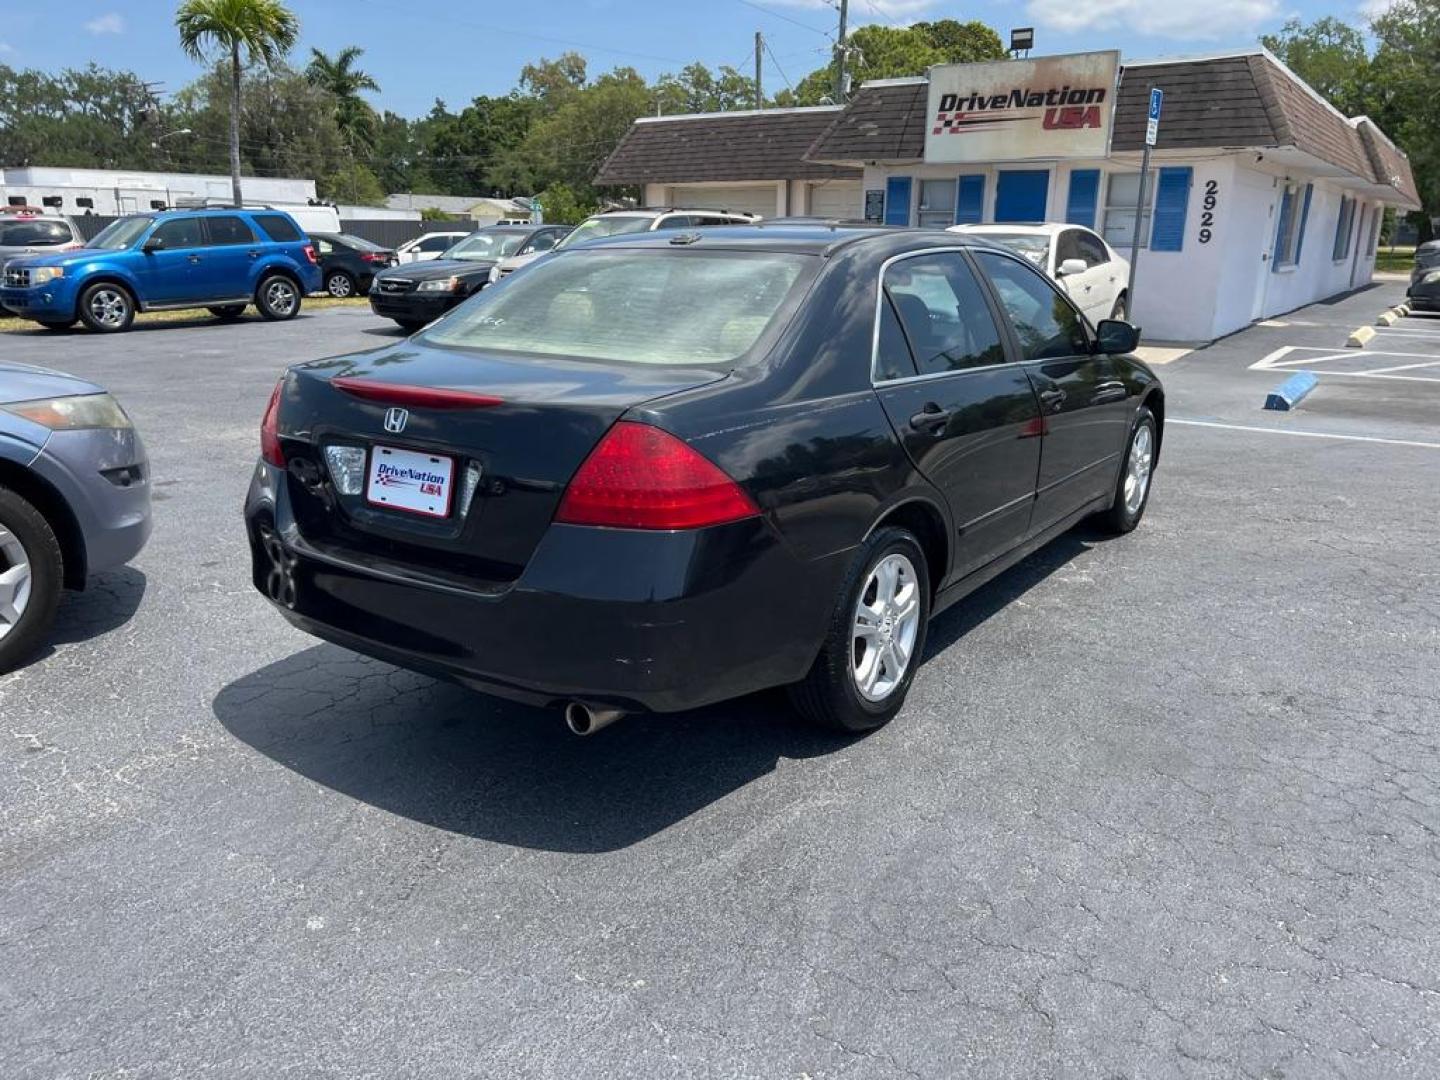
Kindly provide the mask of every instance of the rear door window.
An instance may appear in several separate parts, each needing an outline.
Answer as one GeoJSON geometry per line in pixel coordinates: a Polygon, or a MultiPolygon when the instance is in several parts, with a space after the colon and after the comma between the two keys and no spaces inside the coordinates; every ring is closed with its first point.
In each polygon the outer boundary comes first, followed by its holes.
{"type": "Polygon", "coordinates": [[[163,242],[164,250],[181,250],[204,246],[205,242],[200,219],[191,217],[168,220],[158,225],[152,235],[152,239],[157,239],[163,242]]]}
{"type": "Polygon", "coordinates": [[[333,254],[334,246],[331,241],[320,237],[312,237],[311,239],[317,253],[323,255],[333,254]]]}
{"type": "Polygon", "coordinates": [[[459,238],[448,235],[433,236],[423,240],[419,246],[419,250],[423,252],[442,252],[457,242],[459,238]]]}
{"type": "Polygon", "coordinates": [[[301,239],[301,235],[297,227],[291,219],[286,216],[278,214],[258,214],[253,217],[256,223],[272,241],[281,243],[297,241],[301,239]]]}
{"type": "Polygon", "coordinates": [[[974,255],[995,288],[1002,308],[1008,316],[1019,340],[1025,360],[1049,359],[1088,354],[1090,350],[1088,334],[1079,311],[1037,271],[1016,259],[990,252],[976,251],[974,255]]]}
{"type": "Polygon", "coordinates": [[[206,222],[210,243],[217,246],[247,244],[253,243],[255,238],[249,226],[239,216],[225,215],[207,218],[206,222]]]}
{"type": "Polygon", "coordinates": [[[957,252],[945,252],[902,259],[890,265],[884,273],[884,289],[893,303],[912,350],[918,372],[923,375],[998,364],[1005,360],[1000,334],[980,286],[963,257],[957,252]]]}
{"type": "Polygon", "coordinates": [[[882,292],[879,304],[879,314],[874,375],[875,381],[891,381],[914,376],[917,372],[911,350],[890,298],[882,292]]]}

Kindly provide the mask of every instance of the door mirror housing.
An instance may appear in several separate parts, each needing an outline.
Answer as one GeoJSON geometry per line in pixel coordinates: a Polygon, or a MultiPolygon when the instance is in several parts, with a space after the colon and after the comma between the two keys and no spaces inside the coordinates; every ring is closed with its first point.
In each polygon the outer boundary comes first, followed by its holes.
{"type": "Polygon", "coordinates": [[[1106,319],[1100,321],[1096,329],[1099,352],[1110,355],[1131,353],[1139,346],[1141,332],[1139,328],[1125,321],[1116,319],[1106,319]]]}
{"type": "Polygon", "coordinates": [[[165,241],[161,238],[153,235],[144,241],[141,250],[145,253],[151,253],[165,249],[165,241]]]}
{"type": "Polygon", "coordinates": [[[1069,258],[1062,261],[1057,271],[1057,276],[1060,277],[1084,273],[1089,268],[1084,260],[1077,258],[1069,258]]]}

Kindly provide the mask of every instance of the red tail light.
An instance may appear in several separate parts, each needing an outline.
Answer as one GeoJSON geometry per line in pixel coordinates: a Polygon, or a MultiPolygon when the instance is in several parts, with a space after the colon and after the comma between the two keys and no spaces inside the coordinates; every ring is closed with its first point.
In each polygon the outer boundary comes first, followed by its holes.
{"type": "Polygon", "coordinates": [[[382,263],[388,263],[391,256],[389,252],[363,252],[360,256],[363,261],[373,263],[377,262],[382,263]]]}
{"type": "Polygon", "coordinates": [[[308,244],[304,246],[304,252],[310,263],[317,264],[318,262],[314,246],[308,244]]]}
{"type": "Polygon", "coordinates": [[[278,413],[284,381],[283,377],[276,385],[271,395],[262,420],[260,438],[262,458],[271,465],[283,468],[285,464],[285,459],[278,435],[278,413]]]}
{"type": "Polygon", "coordinates": [[[391,383],[385,381],[343,376],[330,379],[331,385],[356,397],[388,404],[424,408],[446,409],[491,407],[503,403],[503,398],[462,390],[391,383]]]}
{"type": "Polygon", "coordinates": [[[675,436],[643,423],[620,421],[609,430],[571,479],[554,520],[568,524],[663,530],[700,528],[757,516],[760,511],[749,495],[717,466],[675,436]]]}

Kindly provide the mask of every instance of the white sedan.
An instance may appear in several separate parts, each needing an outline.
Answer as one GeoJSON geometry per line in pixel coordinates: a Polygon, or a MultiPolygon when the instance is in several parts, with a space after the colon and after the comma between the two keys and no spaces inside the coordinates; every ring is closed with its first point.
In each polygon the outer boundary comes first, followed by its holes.
{"type": "Polygon", "coordinates": [[[399,246],[396,250],[399,263],[403,264],[438,259],[442,253],[469,235],[467,231],[440,231],[426,233],[399,246]]]}
{"type": "Polygon", "coordinates": [[[1087,228],[1071,224],[1045,223],[1033,225],[990,224],[952,226],[949,231],[978,235],[1008,247],[1032,261],[1059,283],[1093,323],[1109,318],[1127,318],[1129,264],[1097,234],[1087,228]]]}

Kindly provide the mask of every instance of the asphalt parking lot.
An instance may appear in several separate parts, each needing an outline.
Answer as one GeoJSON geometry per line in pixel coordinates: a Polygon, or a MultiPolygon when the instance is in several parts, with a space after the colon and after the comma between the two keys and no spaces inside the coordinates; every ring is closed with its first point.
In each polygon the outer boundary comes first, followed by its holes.
{"type": "MultiPolygon", "coordinates": [[[[908,706],[893,724],[861,742],[813,734],[770,694],[676,717],[633,717],[586,741],[568,735],[558,716],[473,695],[316,642],[291,629],[251,590],[240,513],[266,396],[286,363],[393,342],[396,332],[362,308],[319,311],[288,324],[164,324],[118,337],[27,332],[0,336],[6,357],[66,369],[112,387],[147,437],[156,485],[156,534],[135,564],[66,599],[53,649],[0,683],[0,1072],[8,1077],[1106,1077],[1421,1077],[1439,1073],[1440,731],[1440,384],[1329,374],[1296,412],[1261,413],[1263,395],[1288,372],[1254,365],[1271,355],[1335,355],[1348,332],[1400,297],[1389,284],[1275,320],[1165,365],[1169,421],[1147,520],[1121,540],[1074,531],[938,620],[908,706]]],[[[1413,330],[1369,349],[1440,356],[1440,321],[1413,330]]]]}

